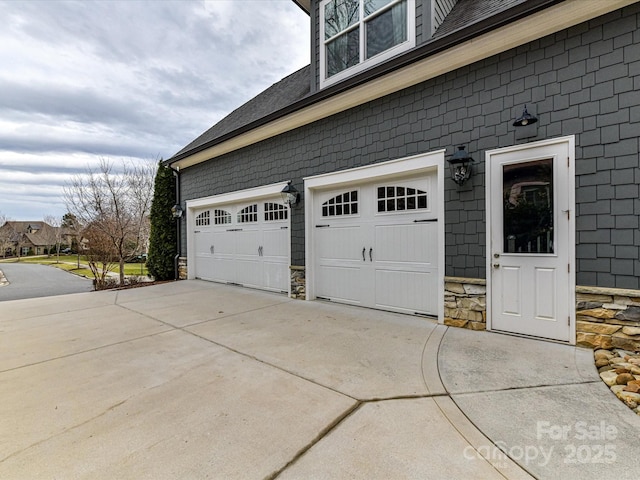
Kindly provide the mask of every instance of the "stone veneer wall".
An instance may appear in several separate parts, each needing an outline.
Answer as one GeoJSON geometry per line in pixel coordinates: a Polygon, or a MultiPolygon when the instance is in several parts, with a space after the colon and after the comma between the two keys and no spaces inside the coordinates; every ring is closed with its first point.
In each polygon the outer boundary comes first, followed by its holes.
{"type": "MultiPolygon", "coordinates": [[[[607,349],[619,348],[631,351],[640,351],[640,290],[576,286],[576,344],[583,347],[607,349]]],[[[445,325],[480,330],[486,329],[486,281],[482,279],[451,277],[445,277],[445,325]]]]}
{"type": "Polygon", "coordinates": [[[305,266],[290,266],[291,292],[291,298],[305,300],[306,298],[306,287],[305,266]]]}
{"type": "Polygon", "coordinates": [[[576,341],[579,346],[604,349],[619,348],[632,351],[640,351],[640,290],[577,286],[576,291],[576,341]]]}
{"type": "Polygon", "coordinates": [[[486,280],[482,279],[454,277],[445,277],[445,286],[444,325],[480,330],[486,330],[486,280]]]}
{"type": "Polygon", "coordinates": [[[178,260],[178,279],[181,280],[185,280],[188,278],[187,265],[187,258],[185,257],[179,257],[178,260]]]}

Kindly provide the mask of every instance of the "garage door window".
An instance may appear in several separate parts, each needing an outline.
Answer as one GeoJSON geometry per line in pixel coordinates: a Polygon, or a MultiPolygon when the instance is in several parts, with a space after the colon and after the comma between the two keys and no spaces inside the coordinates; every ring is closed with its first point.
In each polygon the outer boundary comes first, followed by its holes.
{"type": "Polygon", "coordinates": [[[224,210],[219,209],[215,209],[217,210],[214,210],[214,223],[215,225],[219,225],[230,224],[232,221],[232,217],[230,213],[224,210]]]}
{"type": "Polygon", "coordinates": [[[325,217],[341,216],[346,215],[354,215],[358,213],[358,193],[357,189],[352,191],[343,193],[326,201],[322,205],[322,216],[325,217]]]}
{"type": "Polygon", "coordinates": [[[427,192],[414,188],[398,186],[383,186],[377,188],[378,209],[378,213],[413,210],[420,210],[428,208],[427,196],[427,192]]]}
{"type": "Polygon", "coordinates": [[[257,204],[253,204],[246,207],[242,209],[238,212],[238,223],[254,223],[258,221],[257,212],[257,204]]]}
{"type": "Polygon", "coordinates": [[[264,203],[264,221],[270,221],[287,220],[288,216],[288,211],[285,205],[280,204],[276,203],[264,203]]]}
{"type": "Polygon", "coordinates": [[[196,225],[197,226],[206,226],[210,225],[210,211],[208,210],[198,214],[195,221],[196,225]]]}

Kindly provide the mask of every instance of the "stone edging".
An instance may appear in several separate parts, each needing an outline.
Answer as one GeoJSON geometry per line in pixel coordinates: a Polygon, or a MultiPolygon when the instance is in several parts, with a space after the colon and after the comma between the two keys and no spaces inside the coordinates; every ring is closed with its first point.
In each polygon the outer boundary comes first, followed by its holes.
{"type": "Polygon", "coordinates": [[[640,290],[625,289],[617,288],[602,287],[582,286],[576,286],[576,293],[580,294],[603,295],[615,297],[627,297],[640,298],[640,290]]]}
{"type": "Polygon", "coordinates": [[[612,351],[599,349],[594,351],[595,365],[598,370],[600,377],[613,393],[638,415],[640,415],[640,353],[634,352],[629,352],[618,349],[612,351]]]}
{"type": "Polygon", "coordinates": [[[476,278],[457,277],[449,276],[445,276],[444,279],[445,283],[456,283],[474,285],[486,285],[486,279],[476,278]]]}

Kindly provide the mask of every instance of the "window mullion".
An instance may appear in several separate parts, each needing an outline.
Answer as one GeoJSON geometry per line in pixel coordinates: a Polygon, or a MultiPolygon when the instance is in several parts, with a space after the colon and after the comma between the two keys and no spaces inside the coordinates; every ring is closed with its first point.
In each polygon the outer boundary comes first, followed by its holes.
{"type": "MultiPolygon", "coordinates": [[[[359,28],[359,23],[354,23],[356,24],[352,25],[333,36],[325,40],[324,41],[324,45],[326,45],[330,43],[337,38],[346,34],[349,32],[359,28]]],[[[324,32],[320,32],[323,33],[324,35],[324,32]]]]}
{"type": "MultiPolygon", "coordinates": [[[[369,21],[384,13],[403,1],[405,0],[396,0],[380,8],[366,17],[366,21],[369,21]]],[[[363,18],[363,22],[365,22],[365,19],[363,18]]]]}

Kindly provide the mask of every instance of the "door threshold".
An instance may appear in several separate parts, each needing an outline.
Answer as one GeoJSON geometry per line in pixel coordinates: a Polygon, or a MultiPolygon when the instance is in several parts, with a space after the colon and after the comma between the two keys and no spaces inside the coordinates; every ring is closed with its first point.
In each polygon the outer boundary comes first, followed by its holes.
{"type": "Polygon", "coordinates": [[[438,317],[437,314],[433,314],[410,311],[400,311],[387,308],[363,305],[356,304],[321,296],[315,296],[315,298],[309,301],[318,301],[342,305],[348,307],[355,307],[355,308],[372,310],[380,312],[385,312],[390,314],[407,316],[427,319],[428,320],[438,321],[438,317]]]}
{"type": "Polygon", "coordinates": [[[571,346],[575,346],[570,343],[570,341],[566,341],[545,337],[524,334],[513,332],[505,331],[494,329],[490,330],[488,329],[485,331],[493,333],[500,334],[528,339],[554,343],[571,346]]]}

